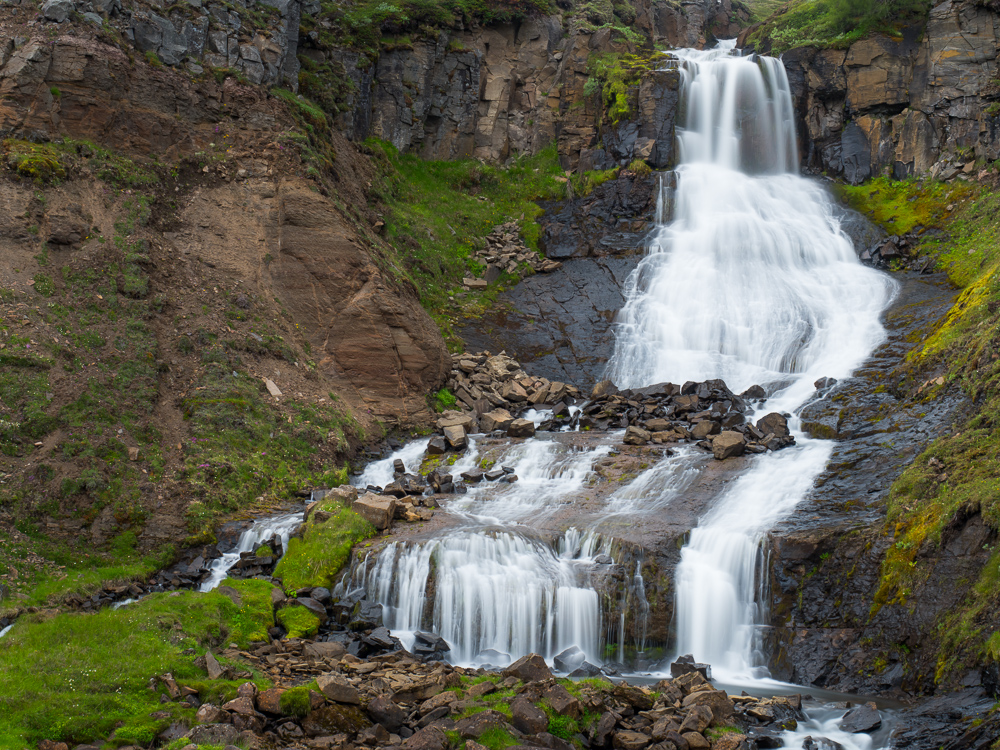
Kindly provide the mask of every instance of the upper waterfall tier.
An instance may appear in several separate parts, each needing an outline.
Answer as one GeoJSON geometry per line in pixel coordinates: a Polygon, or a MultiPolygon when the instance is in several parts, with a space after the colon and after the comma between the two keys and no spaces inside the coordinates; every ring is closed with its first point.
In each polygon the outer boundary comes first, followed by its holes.
{"type": "Polygon", "coordinates": [[[629,281],[625,306],[618,315],[615,350],[607,374],[619,386],[636,387],[658,382],[722,378],[737,392],[755,383],[802,384],[787,394],[794,405],[801,401],[819,376],[843,377],[857,366],[884,334],[878,316],[893,292],[891,280],[859,264],[849,238],[842,232],[827,195],[819,185],[798,176],[793,113],[787,79],[780,60],[735,56],[731,43],[711,51],[677,50],[682,66],[684,127],[680,134],[682,164],[678,167],[675,220],[659,226],[648,252],[629,281]]]}

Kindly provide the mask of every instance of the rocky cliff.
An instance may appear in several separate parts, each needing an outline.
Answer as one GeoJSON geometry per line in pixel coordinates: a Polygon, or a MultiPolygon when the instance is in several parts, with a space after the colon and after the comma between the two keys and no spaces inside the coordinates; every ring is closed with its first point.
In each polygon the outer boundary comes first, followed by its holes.
{"type": "MultiPolygon", "coordinates": [[[[898,36],[874,35],[853,43],[846,49],[796,48],[782,55],[796,99],[804,167],[837,175],[854,184],[876,175],[888,174],[896,178],[924,174],[952,178],[970,163],[992,161],[1000,157],[1000,129],[997,77],[1000,16],[986,4],[950,0],[933,5],[926,22],[902,30],[898,36]]],[[[758,51],[767,52],[770,45],[765,41],[758,51]]],[[[748,29],[740,38],[745,41],[751,33],[748,29]]]]}

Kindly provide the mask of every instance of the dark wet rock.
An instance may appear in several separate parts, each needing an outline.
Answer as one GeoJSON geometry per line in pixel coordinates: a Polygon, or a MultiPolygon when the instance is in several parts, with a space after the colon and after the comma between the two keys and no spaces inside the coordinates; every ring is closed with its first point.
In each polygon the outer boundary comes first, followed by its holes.
{"type": "Polygon", "coordinates": [[[575,646],[571,646],[558,654],[553,659],[553,663],[556,669],[562,672],[571,672],[579,667],[585,662],[586,656],[582,650],[575,646]]]}
{"type": "Polygon", "coordinates": [[[624,304],[623,288],[640,256],[581,258],[566,261],[559,273],[529,277],[499,297],[502,302],[469,327],[459,332],[469,349],[516,352],[518,359],[536,375],[554,380],[584,385],[598,381],[613,350],[614,340],[612,325],[614,315],[624,304]]]}
{"type": "Polygon", "coordinates": [[[585,661],[570,673],[568,677],[575,678],[588,678],[597,677],[602,674],[601,668],[586,661],[585,661]]]}
{"type": "Polygon", "coordinates": [[[552,673],[542,657],[537,654],[529,654],[519,659],[502,671],[502,674],[506,677],[515,677],[525,682],[533,682],[552,678],[552,673]]]}
{"type": "Polygon", "coordinates": [[[840,729],[847,732],[856,733],[869,733],[879,728],[882,723],[881,715],[875,703],[870,702],[852,709],[845,713],[839,724],[840,729]]]}
{"type": "Polygon", "coordinates": [[[404,723],[408,714],[387,696],[378,696],[368,704],[366,710],[370,718],[375,722],[382,725],[391,732],[396,732],[404,723]]]}
{"type": "Polygon", "coordinates": [[[670,672],[672,677],[676,677],[693,672],[697,672],[707,679],[711,679],[711,665],[695,662],[693,655],[688,654],[677,657],[675,661],[670,664],[670,672]]]}
{"type": "Polygon", "coordinates": [[[843,745],[826,737],[818,736],[816,737],[808,736],[803,739],[801,747],[805,750],[844,750],[843,745]]]}

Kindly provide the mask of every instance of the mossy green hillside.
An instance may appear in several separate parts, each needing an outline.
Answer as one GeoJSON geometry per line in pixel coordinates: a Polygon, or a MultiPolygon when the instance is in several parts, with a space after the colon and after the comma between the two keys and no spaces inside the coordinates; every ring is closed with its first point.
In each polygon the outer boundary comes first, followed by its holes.
{"type": "MultiPolygon", "coordinates": [[[[925,341],[910,352],[899,388],[903,395],[922,400],[961,392],[969,399],[971,415],[951,433],[934,441],[899,477],[890,490],[886,533],[894,540],[883,560],[881,581],[872,606],[872,613],[889,604],[905,604],[929,574],[935,555],[950,527],[978,514],[990,529],[1000,530],[1000,328],[1000,191],[987,184],[949,186],[912,180],[897,182],[880,179],[859,188],[844,188],[852,203],[894,232],[899,227],[931,226],[945,233],[926,233],[916,252],[934,261],[961,290],[952,308],[925,341]]],[[[989,646],[999,631],[994,621],[1000,607],[996,554],[969,588],[963,603],[939,623],[938,682],[981,660],[996,658],[989,646]]]]}
{"type": "Polygon", "coordinates": [[[483,292],[466,292],[461,285],[464,277],[481,275],[485,268],[472,257],[495,226],[516,220],[527,246],[537,251],[540,230],[536,221],[542,212],[536,201],[565,198],[567,178],[560,166],[554,145],[533,157],[517,158],[507,167],[494,167],[474,160],[424,161],[414,154],[402,155],[387,142],[367,141],[383,176],[377,194],[386,209],[386,235],[397,251],[387,270],[394,276],[409,279],[420,294],[421,303],[441,327],[450,344],[461,345],[451,333],[452,324],[462,318],[479,316],[494,302],[498,293],[517,278],[506,275],[483,292]]]}
{"type": "Polygon", "coordinates": [[[14,750],[33,748],[43,739],[76,744],[113,737],[112,745],[149,745],[172,720],[193,720],[193,710],[176,703],[160,704],[161,689],[149,690],[149,679],[170,672],[180,684],[198,689],[202,700],[226,701],[234,697],[239,681],[209,681],[193,662],[203,650],[234,642],[244,647],[266,635],[266,625],[271,621],[270,584],[262,581],[226,581],[242,596],[240,607],[218,592],[157,593],[125,608],[88,614],[24,615],[0,642],[0,746],[14,750]]]}
{"type": "Polygon", "coordinates": [[[319,511],[332,514],[325,521],[308,523],[301,539],[295,538],[290,539],[287,551],[276,568],[274,574],[276,578],[280,578],[286,590],[292,591],[305,587],[331,587],[335,582],[335,578],[349,559],[351,548],[359,542],[375,535],[376,530],[370,523],[349,508],[334,500],[329,500],[319,507],[319,511]]]}
{"type": "Polygon", "coordinates": [[[760,20],[760,25],[748,35],[747,43],[775,54],[794,48],[808,46],[843,48],[873,33],[882,33],[896,37],[903,28],[924,22],[931,5],[925,0],[792,0],[786,3],[776,3],[771,0],[758,1],[749,3],[756,20],[760,20]]]}

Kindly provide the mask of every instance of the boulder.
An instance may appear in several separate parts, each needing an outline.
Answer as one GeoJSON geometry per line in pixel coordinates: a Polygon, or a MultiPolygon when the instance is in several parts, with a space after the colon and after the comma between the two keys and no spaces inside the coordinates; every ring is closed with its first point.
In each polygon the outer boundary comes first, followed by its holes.
{"type": "Polygon", "coordinates": [[[460,424],[445,426],[443,429],[445,439],[449,447],[455,450],[462,450],[467,446],[468,442],[465,428],[460,424]]]}
{"type": "Polygon", "coordinates": [[[879,728],[882,723],[881,716],[874,702],[869,702],[863,705],[851,709],[844,714],[839,724],[841,730],[852,733],[869,733],[879,728]]]}
{"type": "Polygon", "coordinates": [[[336,661],[343,657],[346,652],[346,648],[342,643],[334,641],[327,642],[310,642],[305,644],[302,654],[304,659],[315,660],[326,660],[336,661]]]}
{"type": "Polygon", "coordinates": [[[200,724],[211,724],[225,722],[228,717],[219,707],[209,703],[206,703],[198,708],[195,717],[196,721],[200,724]]]}
{"type": "Polygon", "coordinates": [[[786,437],[790,435],[788,427],[787,419],[779,413],[771,412],[756,422],[756,428],[764,435],[772,434],[778,437],[786,437]]]}
{"type": "Polygon", "coordinates": [[[69,19],[70,14],[74,11],[73,3],[69,0],[48,0],[42,5],[41,10],[43,17],[47,20],[58,23],[62,23],[69,19]]]}
{"type": "Polygon", "coordinates": [[[285,690],[281,688],[271,688],[261,692],[258,696],[257,701],[257,707],[259,711],[274,715],[281,715],[280,699],[285,690]]]}
{"type": "Polygon", "coordinates": [[[394,734],[405,723],[408,713],[388,697],[383,695],[377,697],[369,703],[366,709],[369,716],[372,720],[394,734]]]}
{"type": "Polygon", "coordinates": [[[509,732],[511,728],[507,721],[507,716],[495,710],[487,710],[458,721],[455,729],[463,739],[477,739],[491,729],[498,729],[509,732]]]}
{"type": "Polygon", "coordinates": [[[621,730],[614,733],[613,738],[613,745],[616,750],[641,750],[651,743],[651,738],[643,733],[627,730],[621,730]]]}
{"type": "Polygon", "coordinates": [[[504,677],[514,677],[526,683],[549,679],[553,677],[552,673],[542,657],[538,654],[529,654],[519,659],[501,672],[504,677]]]}
{"type": "Polygon", "coordinates": [[[557,684],[547,690],[544,694],[544,698],[553,711],[562,716],[566,716],[572,718],[579,718],[583,712],[583,707],[579,700],[572,695],[565,687],[557,684]]]}
{"type": "Polygon", "coordinates": [[[700,440],[719,433],[720,429],[718,422],[710,419],[705,419],[694,424],[690,431],[693,439],[700,440]]]}
{"type": "Polygon", "coordinates": [[[359,732],[371,726],[371,722],[358,705],[332,703],[313,710],[307,717],[302,720],[302,728],[309,737],[320,737],[341,733],[353,736],[359,732]]]}
{"type": "Polygon", "coordinates": [[[310,597],[302,597],[296,599],[288,600],[287,604],[291,606],[300,606],[305,608],[318,617],[321,624],[326,623],[328,619],[327,611],[324,605],[310,597]]]}
{"type": "Polygon", "coordinates": [[[586,654],[576,646],[571,646],[558,654],[553,658],[553,662],[556,669],[562,672],[571,672],[585,662],[586,654]]]}
{"type": "Polygon", "coordinates": [[[705,707],[711,710],[714,723],[723,724],[732,719],[735,709],[734,704],[725,691],[715,690],[703,690],[686,696],[682,704],[684,708],[705,707]]]}
{"type": "Polygon", "coordinates": [[[507,429],[507,436],[515,438],[527,438],[532,437],[535,433],[535,426],[532,421],[524,419],[516,419],[511,422],[507,429]]]}
{"type": "Polygon", "coordinates": [[[224,723],[218,723],[216,724],[203,724],[192,728],[187,735],[191,742],[200,745],[202,744],[223,746],[231,744],[237,740],[239,732],[232,724],[224,723]]]}
{"type": "Polygon", "coordinates": [[[685,715],[678,731],[683,734],[690,732],[701,733],[713,723],[714,717],[711,709],[706,706],[694,706],[685,715]]]}
{"type": "Polygon", "coordinates": [[[383,530],[389,528],[395,513],[396,499],[390,496],[377,495],[373,493],[367,493],[352,504],[352,510],[360,515],[372,524],[376,529],[383,530]]]}
{"type": "Polygon", "coordinates": [[[357,689],[352,686],[342,677],[336,674],[329,673],[318,676],[316,679],[317,685],[324,696],[333,701],[339,703],[355,705],[360,704],[360,697],[357,689]]]}
{"type": "Polygon", "coordinates": [[[514,420],[513,416],[506,410],[498,408],[491,411],[484,413],[480,419],[480,424],[482,432],[487,433],[497,430],[506,431],[514,420]]]}
{"type": "Polygon", "coordinates": [[[641,428],[633,425],[627,428],[623,441],[626,445],[645,445],[651,438],[651,433],[647,430],[641,428]]]}
{"type": "Polygon", "coordinates": [[[746,447],[745,437],[740,433],[733,431],[726,431],[715,436],[712,440],[712,449],[714,457],[718,460],[724,460],[731,457],[740,456],[744,454],[746,447]]]}
{"type": "Polygon", "coordinates": [[[524,696],[520,695],[510,705],[513,726],[518,730],[526,734],[534,734],[544,731],[548,728],[548,718],[544,711],[539,708],[524,696]]]}
{"type": "Polygon", "coordinates": [[[438,726],[429,726],[418,731],[404,741],[402,747],[406,750],[446,750],[448,747],[448,740],[444,732],[438,726]]]}
{"type": "Polygon", "coordinates": [[[428,442],[427,448],[426,450],[428,455],[440,455],[445,453],[447,449],[447,444],[444,437],[440,436],[433,436],[428,442]]]}

